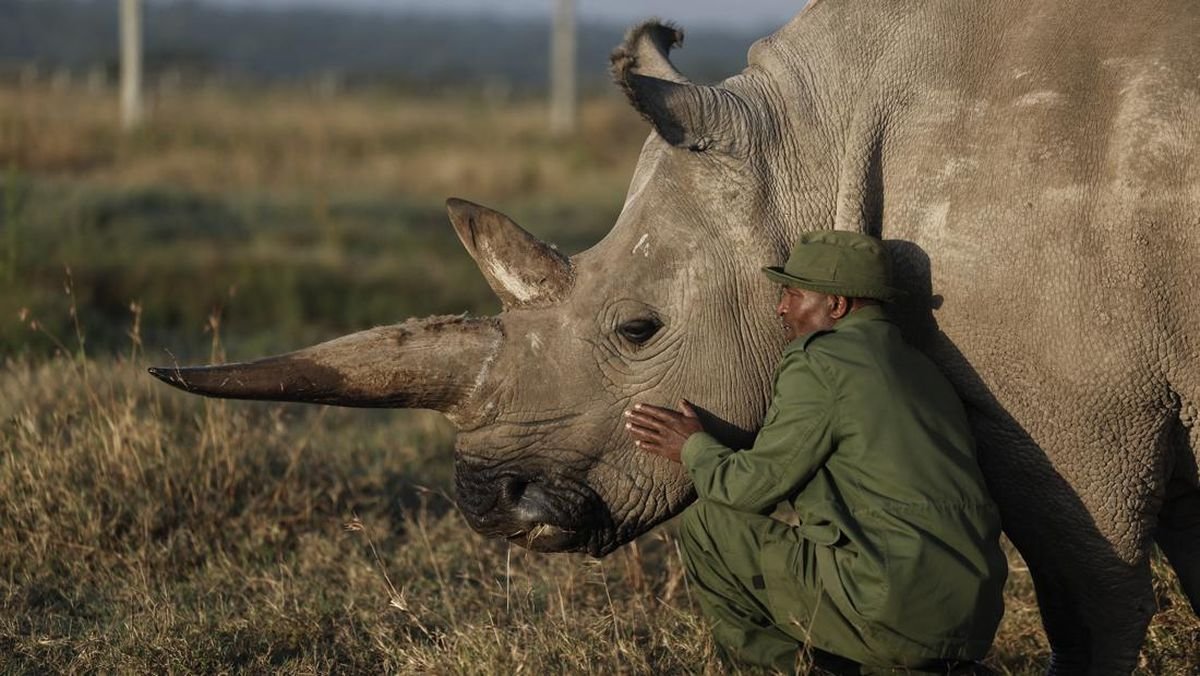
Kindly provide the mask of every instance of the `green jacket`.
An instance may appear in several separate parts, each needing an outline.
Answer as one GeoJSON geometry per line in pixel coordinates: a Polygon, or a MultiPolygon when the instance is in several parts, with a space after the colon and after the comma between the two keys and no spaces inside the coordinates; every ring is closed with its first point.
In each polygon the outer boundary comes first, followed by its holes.
{"type": "Polygon", "coordinates": [[[700,497],[745,512],[768,513],[781,501],[789,500],[801,520],[794,533],[812,550],[823,593],[818,600],[787,591],[787,580],[798,577],[794,566],[805,565],[798,547],[783,544],[775,554],[763,552],[764,576],[782,587],[771,609],[792,614],[792,623],[812,646],[867,664],[887,664],[933,657],[979,659],[987,652],[1003,612],[1002,590],[1007,573],[1006,560],[999,546],[1000,526],[996,507],[988,495],[978,464],[964,408],[949,382],[925,356],[907,344],[879,306],[869,306],[850,313],[831,330],[803,336],[788,344],[775,376],[773,397],[764,424],[751,448],[735,452],[706,433],[693,434],[681,455],[700,497]]]}

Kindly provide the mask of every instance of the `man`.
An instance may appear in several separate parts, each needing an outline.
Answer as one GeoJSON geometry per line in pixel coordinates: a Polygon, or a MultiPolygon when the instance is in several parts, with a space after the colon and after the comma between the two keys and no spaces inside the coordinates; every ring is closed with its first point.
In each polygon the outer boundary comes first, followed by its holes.
{"type": "Polygon", "coordinates": [[[686,465],[699,499],[684,514],[679,530],[686,565],[719,646],[733,658],[793,671],[798,650],[808,649],[815,660],[849,672],[898,669],[944,673],[985,656],[1003,612],[1002,589],[1007,572],[997,512],[984,487],[963,405],[946,379],[926,357],[905,343],[879,303],[895,299],[886,251],[877,239],[856,233],[828,231],[802,234],[784,267],[763,267],[766,275],[784,286],[777,310],[790,338],[774,377],[773,398],[753,446],[735,452],[704,431],[691,405],[681,401],[680,412],[641,403],[626,413],[627,425],[638,447],[686,465]],[[768,516],[781,501],[790,501],[800,521],[795,527],[768,516]]]}

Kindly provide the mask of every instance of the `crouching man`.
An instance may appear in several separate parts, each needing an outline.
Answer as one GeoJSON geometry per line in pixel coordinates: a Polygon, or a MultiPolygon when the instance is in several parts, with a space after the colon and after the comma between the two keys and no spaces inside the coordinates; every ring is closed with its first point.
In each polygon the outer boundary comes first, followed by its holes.
{"type": "Polygon", "coordinates": [[[893,669],[942,673],[963,671],[987,653],[1003,612],[1002,590],[1008,569],[999,544],[1000,520],[980,473],[964,407],[944,375],[922,354],[907,344],[880,304],[894,299],[887,253],[877,239],[855,233],[828,231],[803,234],[784,267],[763,267],[766,275],[784,286],[777,310],[790,338],[774,376],[773,397],[761,429],[750,449],[731,449],[704,431],[691,405],[682,401],[679,412],[641,403],[625,414],[637,447],[685,464],[699,498],[683,515],[680,530],[685,563],[719,646],[732,658],[793,671],[798,653],[807,650],[817,664],[843,673],[871,673],[893,669]],[[796,527],[768,516],[781,501],[789,501],[800,519],[796,527]]]}

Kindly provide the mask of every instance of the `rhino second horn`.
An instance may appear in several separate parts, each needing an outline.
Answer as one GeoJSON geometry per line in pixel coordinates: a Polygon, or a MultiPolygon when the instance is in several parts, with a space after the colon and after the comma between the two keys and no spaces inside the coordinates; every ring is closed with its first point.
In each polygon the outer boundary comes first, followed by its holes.
{"type": "Polygon", "coordinates": [[[751,108],[741,97],[725,87],[694,84],[674,67],[669,58],[669,51],[683,42],[683,32],[676,27],[650,20],[634,28],[628,33],[623,44],[616,48],[610,58],[612,78],[624,92],[633,107],[652,125],[662,138],[673,146],[699,151],[713,148],[735,155],[743,153],[750,134],[751,108]]]}
{"type": "Polygon", "coordinates": [[[497,319],[447,316],[410,320],[403,323],[355,333],[298,351],[250,362],[196,367],[151,367],[148,372],[164,382],[185,391],[209,397],[310,403],[354,407],[383,408],[421,408],[442,411],[457,423],[457,414],[486,374],[486,370],[500,347],[502,333],[497,319]]]}
{"type": "Polygon", "coordinates": [[[676,69],[669,59],[669,52],[674,48],[682,45],[684,38],[684,32],[674,25],[661,23],[656,20],[650,20],[634,27],[627,33],[623,42],[610,55],[611,72],[618,84],[623,86],[623,81],[630,72],[683,84],[689,84],[690,80],[676,69]]]}
{"type": "Polygon", "coordinates": [[[550,305],[560,301],[568,295],[574,283],[574,273],[569,259],[554,248],[524,230],[504,214],[465,200],[450,198],[446,203],[450,219],[460,239],[479,267],[485,278],[506,309],[550,305]]]}

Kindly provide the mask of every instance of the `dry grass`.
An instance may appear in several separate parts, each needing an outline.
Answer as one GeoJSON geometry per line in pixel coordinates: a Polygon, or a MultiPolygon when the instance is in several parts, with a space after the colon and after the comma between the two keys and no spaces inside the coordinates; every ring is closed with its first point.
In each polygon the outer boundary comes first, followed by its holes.
{"type": "Polygon", "coordinates": [[[454,673],[502,672],[690,671],[712,659],[697,618],[691,611],[670,536],[658,534],[601,562],[574,556],[541,556],[472,535],[443,491],[449,484],[450,431],[436,414],[387,414],[218,403],[189,399],[163,389],[128,361],[100,365],[62,359],[39,365],[9,364],[3,374],[0,414],[4,420],[0,486],[0,597],[7,612],[0,616],[0,670],[215,671],[250,668],[308,672],[337,670],[454,673]]]}
{"type": "MultiPolygon", "coordinates": [[[[688,591],[669,525],[600,561],[573,555],[538,555],[472,534],[450,502],[451,431],[437,414],[372,412],[204,401],[165,389],[144,375],[136,359],[96,363],[65,357],[39,364],[10,362],[0,374],[0,599],[0,671],[227,671],[461,673],[719,673],[720,667],[688,591]]],[[[1191,674],[1199,668],[1200,625],[1167,575],[1159,585],[1161,609],[1147,639],[1143,674],[1191,674]]],[[[1044,667],[1046,651],[1027,574],[1014,554],[1007,615],[989,663],[1004,673],[1032,674],[1044,667]]]]}

